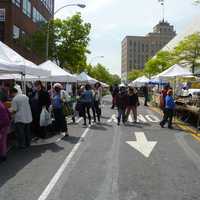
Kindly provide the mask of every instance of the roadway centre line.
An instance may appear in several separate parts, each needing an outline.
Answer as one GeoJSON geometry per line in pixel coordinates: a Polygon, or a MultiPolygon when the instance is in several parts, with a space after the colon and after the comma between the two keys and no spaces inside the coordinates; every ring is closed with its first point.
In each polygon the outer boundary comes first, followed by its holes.
{"type": "Polygon", "coordinates": [[[69,164],[75,154],[79,148],[80,144],[81,146],[82,141],[86,136],[90,129],[89,126],[83,133],[80,138],[78,142],[74,147],[70,153],[66,158],[60,167],[55,174],[38,199],[39,200],[46,200],[55,186],[65,170],[69,164]]]}

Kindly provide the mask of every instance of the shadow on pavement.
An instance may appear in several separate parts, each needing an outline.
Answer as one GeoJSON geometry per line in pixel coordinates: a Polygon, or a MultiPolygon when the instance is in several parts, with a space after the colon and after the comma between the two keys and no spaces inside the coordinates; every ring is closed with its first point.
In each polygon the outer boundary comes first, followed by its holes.
{"type": "Polygon", "coordinates": [[[110,119],[110,117],[105,116],[101,116],[102,119],[110,119]]]}
{"type": "Polygon", "coordinates": [[[112,124],[104,123],[105,122],[98,124],[101,126],[112,127],[112,124]]]}
{"type": "Polygon", "coordinates": [[[72,136],[68,135],[70,136],[64,136],[66,137],[62,138],[62,140],[69,143],[74,144],[78,143],[78,142],[80,139],[80,137],[72,136]]]}
{"type": "Polygon", "coordinates": [[[96,126],[91,126],[90,129],[93,130],[106,131],[108,129],[103,126],[98,126],[94,125],[96,126]]]}
{"type": "Polygon", "coordinates": [[[30,148],[21,150],[15,149],[14,149],[8,153],[8,158],[6,162],[0,164],[0,187],[4,185],[7,181],[13,177],[21,170],[31,162],[35,159],[39,158],[40,157],[47,151],[58,152],[64,149],[56,144],[46,144],[48,145],[36,146],[31,146],[30,148]]]}

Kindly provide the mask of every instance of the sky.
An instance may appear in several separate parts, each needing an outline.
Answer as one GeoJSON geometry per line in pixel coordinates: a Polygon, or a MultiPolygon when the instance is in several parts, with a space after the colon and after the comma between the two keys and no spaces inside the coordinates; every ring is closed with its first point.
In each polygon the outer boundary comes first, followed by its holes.
{"type": "MultiPolygon", "coordinates": [[[[107,67],[111,72],[120,75],[121,71],[121,42],[126,35],[145,35],[149,32],[151,32],[153,28],[162,18],[162,10],[161,6],[157,0],[90,0],[55,0],[55,10],[69,3],[82,3],[86,5],[86,8],[82,9],[77,7],[67,7],[57,13],[55,17],[58,18],[64,19],[71,16],[77,12],[81,12],[83,19],[87,22],[91,23],[92,27],[90,37],[91,40],[89,46],[91,53],[88,57],[88,62],[94,65],[97,63],[101,63],[107,67]]],[[[184,30],[193,18],[200,13],[200,6],[194,5],[191,0],[165,0],[165,18],[170,24],[174,25],[177,34],[184,30]]]]}

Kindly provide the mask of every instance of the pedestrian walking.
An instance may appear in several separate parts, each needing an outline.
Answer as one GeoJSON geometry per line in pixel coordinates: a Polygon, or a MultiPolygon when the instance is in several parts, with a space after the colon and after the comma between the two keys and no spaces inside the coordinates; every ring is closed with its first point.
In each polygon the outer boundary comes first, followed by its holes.
{"type": "Polygon", "coordinates": [[[3,99],[2,102],[0,99],[0,162],[6,161],[7,153],[7,138],[8,130],[10,123],[10,114],[8,110],[3,103],[3,99]]]}
{"type": "Polygon", "coordinates": [[[14,120],[16,135],[17,136],[18,148],[22,149],[26,148],[30,146],[31,138],[31,134],[30,127],[32,120],[32,115],[30,106],[29,102],[29,98],[25,95],[20,93],[19,92],[16,88],[12,88],[10,91],[11,96],[13,97],[12,101],[12,105],[11,110],[12,114],[14,114],[14,120]]]}
{"type": "Polygon", "coordinates": [[[64,104],[61,93],[62,87],[62,85],[58,83],[57,82],[54,86],[55,93],[54,94],[52,101],[53,110],[55,121],[55,127],[56,131],[67,136],[68,134],[68,130],[66,121],[64,111],[64,104]]]}
{"type": "Polygon", "coordinates": [[[148,86],[146,83],[145,86],[143,88],[144,102],[144,106],[148,106],[148,103],[147,105],[149,96],[148,88],[148,86]]]}
{"type": "Polygon", "coordinates": [[[42,84],[41,81],[36,81],[35,84],[35,90],[32,94],[30,98],[30,102],[33,119],[33,124],[32,122],[34,133],[40,138],[46,138],[47,133],[46,128],[47,127],[41,127],[40,124],[40,117],[43,107],[49,110],[49,107],[51,103],[50,95],[49,94],[45,89],[42,84]]]}
{"type": "Polygon", "coordinates": [[[102,101],[102,88],[100,83],[99,82],[95,84],[94,89],[94,106],[95,114],[94,118],[95,117],[94,121],[96,122],[96,116],[97,114],[98,122],[100,122],[101,110],[100,106],[102,101]]]}
{"type": "Polygon", "coordinates": [[[139,99],[137,94],[134,89],[135,88],[129,87],[128,90],[127,104],[126,113],[126,119],[128,119],[129,115],[131,112],[132,111],[135,124],[137,121],[137,106],[139,106],[139,99]]]}
{"type": "Polygon", "coordinates": [[[91,126],[91,119],[90,110],[92,106],[93,100],[93,94],[91,90],[91,87],[88,83],[85,87],[85,90],[82,94],[80,98],[80,101],[83,107],[82,106],[83,110],[83,114],[84,122],[85,127],[87,125],[86,120],[86,112],[88,117],[89,123],[91,126]]]}
{"type": "Polygon", "coordinates": [[[112,89],[112,94],[111,92],[112,96],[112,105],[111,109],[114,109],[116,106],[116,98],[119,92],[119,88],[117,84],[116,83],[112,89]]]}
{"type": "Polygon", "coordinates": [[[163,128],[166,123],[168,122],[168,128],[172,129],[173,128],[172,123],[173,116],[175,107],[175,103],[172,94],[173,96],[173,92],[170,88],[170,90],[168,90],[167,95],[165,99],[165,106],[163,119],[160,123],[160,126],[163,128]]]}
{"type": "Polygon", "coordinates": [[[163,90],[161,91],[160,96],[160,108],[163,112],[164,114],[165,106],[165,100],[167,95],[168,89],[169,91],[169,86],[167,86],[169,85],[165,86],[163,90]]]}
{"type": "Polygon", "coordinates": [[[122,122],[125,123],[125,114],[127,103],[127,96],[128,98],[127,94],[126,89],[125,87],[120,87],[119,93],[116,98],[116,102],[118,110],[118,124],[119,126],[122,118],[122,122]]]}

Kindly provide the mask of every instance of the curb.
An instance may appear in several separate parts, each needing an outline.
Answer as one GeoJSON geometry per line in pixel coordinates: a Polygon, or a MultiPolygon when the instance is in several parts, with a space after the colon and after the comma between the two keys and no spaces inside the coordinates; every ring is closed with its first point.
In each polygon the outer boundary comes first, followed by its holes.
{"type": "MultiPolygon", "coordinates": [[[[176,126],[177,126],[184,131],[191,134],[194,138],[200,142],[200,131],[197,130],[197,129],[190,127],[185,123],[176,118],[175,117],[175,122],[176,126]]],[[[162,114],[161,110],[160,112],[160,109],[157,108],[152,106],[153,105],[149,105],[149,109],[151,109],[151,110],[160,114],[162,114]]]]}

